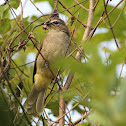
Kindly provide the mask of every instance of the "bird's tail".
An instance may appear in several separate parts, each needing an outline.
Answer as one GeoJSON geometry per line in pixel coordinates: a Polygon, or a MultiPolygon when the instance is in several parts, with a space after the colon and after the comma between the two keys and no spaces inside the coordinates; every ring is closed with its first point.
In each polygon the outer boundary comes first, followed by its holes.
{"type": "Polygon", "coordinates": [[[24,104],[24,108],[27,109],[27,113],[29,114],[33,114],[31,115],[37,116],[41,114],[43,110],[44,105],[44,101],[45,97],[46,89],[41,89],[43,90],[39,91],[35,88],[35,85],[34,85],[29,95],[24,104]]]}

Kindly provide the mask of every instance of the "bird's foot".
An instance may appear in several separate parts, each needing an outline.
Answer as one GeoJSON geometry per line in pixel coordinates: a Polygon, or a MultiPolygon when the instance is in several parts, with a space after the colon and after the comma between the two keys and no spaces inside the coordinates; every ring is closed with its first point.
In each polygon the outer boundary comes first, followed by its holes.
{"type": "Polygon", "coordinates": [[[49,68],[49,62],[47,61],[45,61],[44,66],[45,68],[49,68]]]}

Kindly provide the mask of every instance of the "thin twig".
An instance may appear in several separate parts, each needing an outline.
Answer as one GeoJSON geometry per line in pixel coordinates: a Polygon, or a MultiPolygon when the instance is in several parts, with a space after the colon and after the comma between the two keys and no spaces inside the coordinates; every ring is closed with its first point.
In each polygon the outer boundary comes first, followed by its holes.
{"type": "MultiPolygon", "coordinates": [[[[74,122],[73,123],[71,126],[74,126],[83,120],[90,114],[91,110],[87,112],[84,113],[86,114],[83,115],[78,119],[74,122]]],[[[69,124],[67,125],[69,126],[69,124]]]]}
{"type": "Polygon", "coordinates": [[[54,11],[54,13],[57,12],[58,5],[58,1],[60,0],[55,0],[55,5],[53,13],[54,11]]]}
{"type": "Polygon", "coordinates": [[[124,66],[125,62],[123,62],[122,65],[119,77],[120,79],[121,77],[124,66]]]}
{"type": "Polygon", "coordinates": [[[94,6],[94,11],[97,6],[100,0],[98,0],[94,6]]]}
{"type": "Polygon", "coordinates": [[[37,10],[47,19],[48,19],[46,15],[41,11],[40,10],[34,3],[32,0],[30,0],[30,1],[37,10]]]}
{"type": "Polygon", "coordinates": [[[34,61],[30,62],[19,66],[14,67],[10,67],[10,69],[13,69],[25,66],[29,64],[34,63],[34,61]]]}
{"type": "Polygon", "coordinates": [[[53,85],[49,93],[46,97],[44,102],[46,102],[47,99],[52,92],[57,81],[57,77],[58,77],[60,71],[58,71],[56,76],[55,77],[53,81],[53,85]]]}
{"type": "MultiPolygon", "coordinates": [[[[6,97],[0,85],[0,91],[2,95],[2,97],[7,107],[8,106],[9,107],[8,103],[6,99],[6,97]]],[[[10,112],[10,109],[9,110],[10,112]]]]}
{"type": "Polygon", "coordinates": [[[87,27],[87,25],[86,25],[80,21],[77,17],[72,14],[60,1],[58,2],[61,4],[63,8],[67,9],[67,10],[74,18],[78,20],[78,22],[79,22],[85,27],[87,27]]]}
{"type": "Polygon", "coordinates": [[[81,4],[80,5],[79,3],[77,0],[74,0],[79,6],[88,12],[90,10],[86,8],[81,4]]]}
{"type": "Polygon", "coordinates": [[[31,123],[28,118],[25,112],[25,110],[21,103],[15,94],[11,86],[11,84],[5,74],[4,75],[4,76],[6,80],[11,91],[14,97],[21,107],[23,111],[25,117],[29,125],[32,126],[31,123]]]}
{"type": "Polygon", "coordinates": [[[115,36],[111,23],[108,15],[107,14],[107,10],[105,4],[105,0],[103,0],[105,9],[105,12],[109,23],[112,34],[115,41],[116,45],[119,51],[119,45],[115,36]]]}
{"type": "Polygon", "coordinates": [[[64,114],[51,124],[49,125],[52,126],[53,126],[55,122],[56,123],[57,122],[63,117],[67,114],[77,106],[78,106],[80,102],[84,100],[90,93],[91,92],[88,93],[83,97],[81,101],[75,104],[69,111],[64,114]]]}
{"type": "Polygon", "coordinates": [[[12,61],[22,74],[23,74],[27,77],[30,77],[22,71],[17,65],[14,61],[14,60],[11,59],[12,61]]]}
{"type": "Polygon", "coordinates": [[[117,22],[122,14],[126,6],[126,3],[123,8],[115,21],[112,26],[113,28],[114,26],[117,22]]]}
{"type": "MultiPolygon", "coordinates": [[[[15,70],[15,71],[17,75],[20,80],[20,81],[22,84],[25,92],[28,97],[28,94],[23,82],[16,69],[15,70]]],[[[20,89],[19,90],[22,92],[20,88],[17,84],[16,86],[20,89]]],[[[23,94],[24,93],[22,93],[22,94],[23,94]]]]}
{"type": "MultiPolygon", "coordinates": [[[[108,13],[107,14],[104,18],[103,15],[105,11],[104,9],[102,13],[102,14],[96,25],[93,30],[88,39],[91,39],[93,36],[97,28],[107,17],[109,15],[121,4],[124,0],[121,0],[112,10],[108,13]]],[[[109,0],[107,0],[107,1],[108,1],[109,0]]],[[[106,1],[106,3],[107,3],[107,2],[106,1]]]]}
{"type": "Polygon", "coordinates": [[[38,20],[42,17],[44,16],[41,16],[39,17],[30,23],[24,28],[23,29],[23,30],[19,32],[17,36],[13,39],[12,40],[9,45],[10,46],[11,46],[13,42],[17,39],[20,34],[21,36],[21,33],[25,31],[29,26],[38,20]]]}

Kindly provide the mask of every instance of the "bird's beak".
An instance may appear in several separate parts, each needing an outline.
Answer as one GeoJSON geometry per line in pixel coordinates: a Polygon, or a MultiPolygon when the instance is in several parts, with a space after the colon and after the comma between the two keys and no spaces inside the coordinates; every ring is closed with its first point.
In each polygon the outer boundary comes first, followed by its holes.
{"type": "Polygon", "coordinates": [[[48,30],[48,26],[50,25],[50,20],[47,20],[44,24],[43,29],[44,31],[48,30]]]}
{"type": "Polygon", "coordinates": [[[44,31],[48,30],[47,24],[44,23],[43,29],[44,31]]]}

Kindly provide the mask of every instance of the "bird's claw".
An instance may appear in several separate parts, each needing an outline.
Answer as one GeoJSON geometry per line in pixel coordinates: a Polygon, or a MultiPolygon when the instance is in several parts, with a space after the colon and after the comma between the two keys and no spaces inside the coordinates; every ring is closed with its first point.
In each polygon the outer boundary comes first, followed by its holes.
{"type": "Polygon", "coordinates": [[[49,62],[47,61],[45,61],[44,66],[45,68],[49,68],[49,62]]]}

